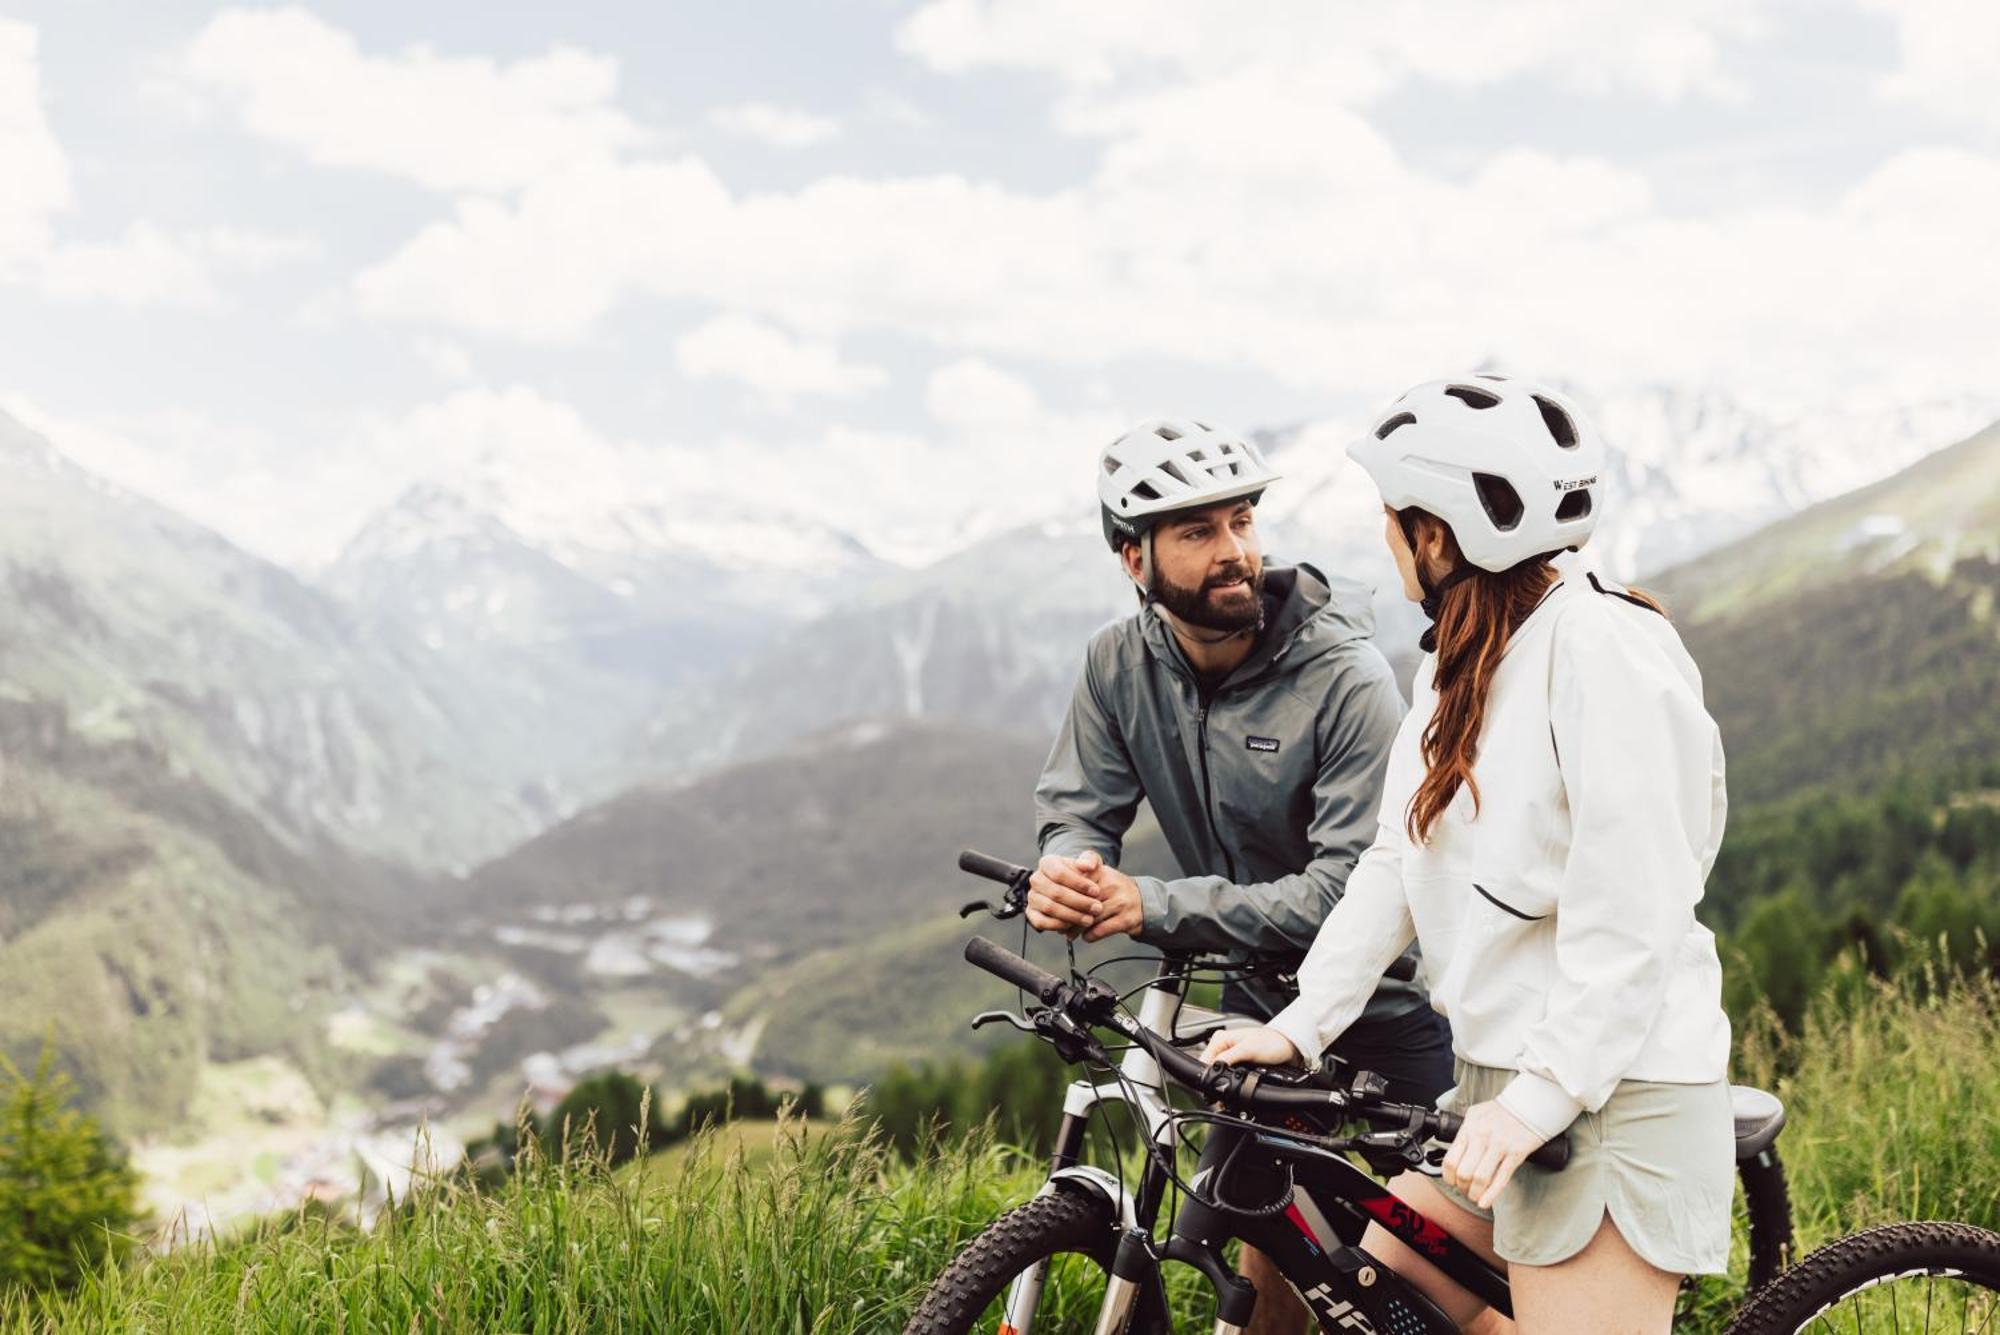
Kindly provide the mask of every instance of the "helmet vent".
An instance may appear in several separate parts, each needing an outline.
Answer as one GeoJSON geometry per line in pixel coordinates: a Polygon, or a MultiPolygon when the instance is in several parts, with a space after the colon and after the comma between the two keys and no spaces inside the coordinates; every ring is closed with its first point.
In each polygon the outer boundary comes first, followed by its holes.
{"type": "Polygon", "coordinates": [[[1475,472],[1472,477],[1483,507],[1496,528],[1503,532],[1512,530],[1521,522],[1525,508],[1515,488],[1503,478],[1492,474],[1475,472]]]}
{"type": "Polygon", "coordinates": [[[1101,462],[1106,475],[1115,475],[1119,469],[1120,463],[1113,453],[1106,453],[1101,462]]]}
{"type": "Polygon", "coordinates": [[[1171,426],[1161,425],[1155,428],[1155,433],[1159,438],[1169,441],[1177,440],[1181,438],[1182,433],[1171,426]]]}
{"type": "Polygon", "coordinates": [[[1189,461],[1198,463],[1206,461],[1207,455],[1205,451],[1199,448],[1195,448],[1188,451],[1186,456],[1189,461]]]}
{"type": "Polygon", "coordinates": [[[1502,375],[1490,373],[1475,373],[1475,378],[1498,382],[1503,382],[1508,378],[1502,375]]]}
{"type": "Polygon", "coordinates": [[[1497,406],[1500,401],[1498,396],[1487,390],[1463,385],[1451,385],[1443,391],[1445,395],[1458,399],[1474,409],[1484,410],[1497,406]]]}
{"type": "Polygon", "coordinates": [[[1192,485],[1177,463],[1171,460],[1164,460],[1159,465],[1162,472],[1184,485],[1192,485]]]}
{"type": "Polygon", "coordinates": [[[1556,508],[1555,517],[1558,522],[1569,522],[1584,518],[1591,513],[1593,506],[1590,490],[1586,489],[1566,493],[1556,508]]]}
{"type": "Polygon", "coordinates": [[[1557,403],[1540,395],[1534,395],[1534,400],[1552,436],[1559,447],[1566,449],[1578,448],[1578,435],[1574,422],[1566,411],[1557,403]]]}
{"type": "Polygon", "coordinates": [[[1382,422],[1375,431],[1376,439],[1386,439],[1390,434],[1404,426],[1415,424],[1417,420],[1414,414],[1405,412],[1394,415],[1382,422]]]}
{"type": "Polygon", "coordinates": [[[1150,482],[1140,481],[1131,488],[1131,495],[1147,500],[1156,500],[1160,498],[1160,494],[1150,482]]]}

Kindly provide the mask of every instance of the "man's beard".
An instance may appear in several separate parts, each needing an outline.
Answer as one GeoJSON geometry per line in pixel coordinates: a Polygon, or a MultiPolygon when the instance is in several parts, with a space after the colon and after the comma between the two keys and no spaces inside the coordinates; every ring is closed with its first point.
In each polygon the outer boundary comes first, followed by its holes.
{"type": "Polygon", "coordinates": [[[1154,599],[1177,619],[1191,626],[1222,632],[1237,632],[1254,628],[1263,620],[1262,590],[1264,577],[1262,568],[1241,565],[1228,568],[1210,577],[1199,587],[1179,586],[1155,569],[1150,593],[1154,599]],[[1219,600],[1213,596],[1212,590],[1248,577],[1248,590],[1219,600]]]}

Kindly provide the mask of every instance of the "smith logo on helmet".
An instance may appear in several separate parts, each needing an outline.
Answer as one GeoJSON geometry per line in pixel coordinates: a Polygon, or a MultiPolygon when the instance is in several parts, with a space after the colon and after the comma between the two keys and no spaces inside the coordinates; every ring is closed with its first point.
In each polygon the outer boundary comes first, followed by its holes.
{"type": "Polygon", "coordinates": [[[1554,481],[1554,487],[1559,492],[1569,492],[1595,485],[1598,481],[1596,474],[1571,481],[1554,481]]]}

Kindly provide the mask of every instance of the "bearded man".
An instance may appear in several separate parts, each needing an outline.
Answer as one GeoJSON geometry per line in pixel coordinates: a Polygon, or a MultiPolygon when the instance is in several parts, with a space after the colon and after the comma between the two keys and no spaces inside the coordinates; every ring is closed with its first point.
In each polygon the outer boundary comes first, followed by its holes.
{"type": "MultiPolygon", "coordinates": [[[[1073,699],[1035,792],[1041,858],[1027,901],[1031,926],[1093,941],[1121,933],[1166,950],[1216,952],[1264,970],[1225,984],[1223,1010],[1267,1019],[1291,1000],[1281,974],[1301,961],[1375,833],[1383,772],[1404,708],[1389,665],[1374,645],[1367,589],[1351,580],[1331,580],[1307,564],[1265,567],[1256,522],[1256,503],[1277,476],[1252,441],[1200,422],[1162,419],[1127,431],[1099,456],[1097,480],[1105,537],[1139,593],[1139,611],[1102,629],[1090,642],[1073,699]],[[1150,803],[1183,876],[1133,878],[1118,870],[1122,840],[1142,799],[1150,803]]],[[[1428,1105],[1453,1082],[1449,1030],[1418,985],[1384,979],[1365,1012],[1328,1054],[1389,1078],[1388,1098],[1428,1105]]],[[[1260,1290],[1254,1330],[1296,1332],[1305,1311],[1265,1257],[1246,1248],[1242,1271],[1260,1290]]]]}

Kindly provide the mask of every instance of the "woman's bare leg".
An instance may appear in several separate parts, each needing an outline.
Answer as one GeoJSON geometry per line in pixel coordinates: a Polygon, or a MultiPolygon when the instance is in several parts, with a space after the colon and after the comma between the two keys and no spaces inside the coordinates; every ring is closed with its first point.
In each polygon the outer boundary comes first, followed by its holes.
{"type": "MultiPolygon", "coordinates": [[[[1434,1302],[1464,1330],[1482,1335],[1501,1335],[1514,1329],[1511,1323],[1381,1226],[1370,1224],[1362,1248],[1386,1264],[1434,1302]]],[[[1492,1223],[1462,1208],[1439,1190],[1427,1175],[1407,1171],[1388,1184],[1398,1197],[1493,1264],[1505,1267],[1493,1250],[1492,1223]]]]}
{"type": "Polygon", "coordinates": [[[1665,1335],[1671,1327],[1681,1276],[1656,1269],[1630,1249],[1608,1214],[1590,1243],[1574,1257],[1552,1266],[1511,1266],[1510,1284],[1517,1321],[1525,1335],[1665,1335]]]}

